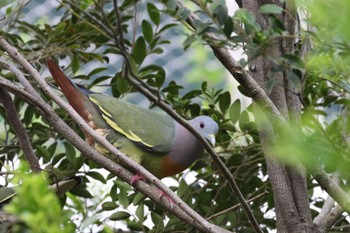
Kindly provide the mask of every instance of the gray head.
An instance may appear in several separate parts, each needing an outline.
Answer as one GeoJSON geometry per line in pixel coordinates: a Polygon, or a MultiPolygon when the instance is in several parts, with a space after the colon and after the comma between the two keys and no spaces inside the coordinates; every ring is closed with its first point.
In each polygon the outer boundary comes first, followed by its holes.
{"type": "Polygon", "coordinates": [[[189,124],[193,127],[214,146],[215,144],[215,135],[218,131],[219,128],[217,123],[211,118],[207,116],[199,116],[189,121],[189,124]]]}

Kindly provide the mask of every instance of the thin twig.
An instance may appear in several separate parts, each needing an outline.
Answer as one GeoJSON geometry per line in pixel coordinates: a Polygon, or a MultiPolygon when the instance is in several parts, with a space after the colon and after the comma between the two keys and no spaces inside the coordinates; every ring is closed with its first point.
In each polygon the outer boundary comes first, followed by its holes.
{"type": "MultiPolygon", "coordinates": [[[[208,220],[208,221],[221,215],[231,211],[238,208],[242,206],[240,203],[237,204],[231,207],[217,213],[212,215],[206,219],[208,220]]],[[[268,194],[269,192],[265,190],[264,192],[259,194],[252,198],[247,200],[247,202],[251,202],[256,200],[257,199],[258,199],[263,196],[268,194]]]]}

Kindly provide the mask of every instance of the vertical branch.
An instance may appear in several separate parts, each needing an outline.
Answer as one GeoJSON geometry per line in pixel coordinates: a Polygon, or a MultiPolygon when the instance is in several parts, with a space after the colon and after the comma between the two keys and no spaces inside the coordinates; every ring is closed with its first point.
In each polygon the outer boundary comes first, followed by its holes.
{"type": "Polygon", "coordinates": [[[21,148],[22,148],[24,155],[30,166],[33,172],[38,172],[42,169],[40,169],[40,165],[31,145],[30,140],[22,123],[20,120],[14,104],[10,95],[8,92],[1,88],[0,89],[0,101],[4,107],[8,120],[13,128],[17,137],[18,137],[19,143],[21,148]]]}
{"type": "MultiPolygon", "coordinates": [[[[291,185],[292,193],[298,211],[301,219],[302,219],[301,224],[304,225],[304,228],[310,231],[312,227],[312,219],[311,212],[309,206],[309,201],[305,167],[299,162],[292,168],[287,167],[287,170],[291,185]]],[[[287,79],[286,72],[284,72],[285,95],[288,112],[288,117],[290,121],[293,126],[299,129],[301,128],[301,124],[300,120],[301,116],[301,105],[300,94],[295,94],[300,91],[287,79]]],[[[283,19],[286,30],[288,31],[290,36],[282,38],[281,45],[281,50],[283,54],[294,54],[294,42],[295,38],[292,36],[296,34],[295,30],[297,21],[294,19],[297,17],[296,6],[290,1],[285,3],[285,12],[283,15],[283,19]]]]}

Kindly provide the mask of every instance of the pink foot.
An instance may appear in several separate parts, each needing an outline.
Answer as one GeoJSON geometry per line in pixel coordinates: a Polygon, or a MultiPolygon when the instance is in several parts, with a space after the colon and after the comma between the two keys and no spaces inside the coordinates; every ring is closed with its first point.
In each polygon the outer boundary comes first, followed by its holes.
{"type": "Polygon", "coordinates": [[[145,182],[146,182],[146,181],[145,177],[141,174],[137,173],[136,175],[132,176],[131,183],[130,181],[131,185],[137,184],[136,183],[140,180],[141,180],[145,182]]]}
{"type": "Polygon", "coordinates": [[[159,198],[162,199],[160,198],[164,197],[168,200],[171,205],[171,209],[174,205],[176,203],[167,195],[162,191],[158,189],[158,190],[160,194],[159,198]]]}

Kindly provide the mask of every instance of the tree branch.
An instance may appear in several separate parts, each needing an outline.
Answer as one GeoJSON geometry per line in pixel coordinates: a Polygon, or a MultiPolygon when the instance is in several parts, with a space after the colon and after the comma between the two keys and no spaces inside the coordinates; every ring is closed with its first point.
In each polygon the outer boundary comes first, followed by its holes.
{"type": "MultiPolygon", "coordinates": [[[[274,104],[265,92],[249,73],[234,59],[230,53],[226,48],[210,45],[211,49],[212,49],[214,54],[218,59],[236,80],[239,83],[250,93],[252,99],[254,99],[264,111],[264,113],[269,113],[281,124],[286,122],[285,118],[281,114],[274,104]]],[[[190,13],[186,21],[195,31],[196,29],[193,22],[201,19],[198,16],[192,13],[190,13]]],[[[211,33],[206,33],[209,39],[207,40],[217,40],[216,36],[211,33]]],[[[186,7],[182,0],[178,0],[178,8],[186,8],[186,7]]]]}
{"type": "MultiPolygon", "coordinates": [[[[313,222],[314,224],[314,226],[319,226],[323,224],[326,220],[328,218],[329,214],[332,210],[335,204],[335,203],[334,199],[330,196],[328,195],[325,201],[319,214],[315,217],[313,222]]],[[[332,176],[332,180],[334,180],[338,185],[339,183],[339,176],[336,174],[332,176]]]]}
{"type": "Polygon", "coordinates": [[[349,213],[350,213],[350,195],[343,190],[332,178],[330,178],[328,174],[321,170],[315,170],[317,171],[312,171],[312,174],[314,178],[318,183],[333,199],[337,201],[337,202],[343,209],[349,213]]]}
{"type": "MultiPolygon", "coordinates": [[[[188,223],[198,228],[200,224],[201,231],[210,232],[227,232],[226,230],[209,223],[197,213],[194,211],[187,205],[173,192],[151,173],[119,151],[104,138],[102,137],[96,132],[75,112],[73,108],[57,96],[54,93],[46,82],[42,79],[40,75],[22,55],[14,48],[10,45],[0,36],[0,46],[19,64],[32,76],[46,94],[52,98],[59,106],[66,110],[75,122],[77,122],[82,129],[93,137],[96,142],[102,145],[114,156],[133,170],[140,172],[147,180],[151,182],[161,190],[175,202],[179,208],[181,208],[183,212],[188,214],[193,219],[190,223],[186,221],[188,223]]],[[[93,158],[92,160],[108,170],[113,169],[113,174],[118,175],[122,167],[118,166],[110,160],[104,162],[102,166],[100,162],[104,159],[100,158],[97,163],[93,158]]],[[[56,116],[54,120],[48,119],[58,131],[62,133],[66,138],[72,135],[67,135],[65,131],[63,134],[55,121],[59,121],[56,116]]],[[[119,177],[130,183],[131,179],[131,176],[126,176],[121,174],[119,177]]],[[[86,152],[83,146],[76,147],[85,154],[86,152]]],[[[138,185],[144,182],[138,182],[136,187],[144,187],[138,185]]],[[[95,156],[90,153],[90,159],[95,156]]],[[[166,209],[173,213],[168,207],[166,209]]],[[[53,115],[48,115],[48,117],[53,117],[53,115]]],[[[59,127],[63,127],[61,122],[59,127]]],[[[76,138],[70,142],[76,141],[76,138]]],[[[157,203],[161,203],[158,200],[157,203]]],[[[179,217],[181,215],[175,215],[179,217]]]]}
{"type": "Polygon", "coordinates": [[[330,196],[328,196],[324,203],[320,212],[314,219],[313,223],[314,223],[315,228],[321,228],[320,226],[324,224],[324,223],[328,217],[333,208],[335,203],[334,199],[330,196]]]}
{"type": "Polygon", "coordinates": [[[19,118],[19,116],[16,110],[16,108],[9,93],[3,89],[1,87],[0,90],[0,101],[2,104],[4,108],[9,122],[12,126],[19,141],[20,147],[22,148],[24,155],[30,166],[33,172],[37,172],[41,171],[40,166],[38,159],[35,154],[31,145],[29,138],[23,125],[19,118]]]}
{"type": "Polygon", "coordinates": [[[338,204],[337,206],[333,207],[333,209],[329,212],[327,216],[324,220],[317,223],[315,221],[314,224],[315,228],[321,233],[328,232],[330,231],[332,227],[341,216],[344,211],[343,210],[338,204]]]}

